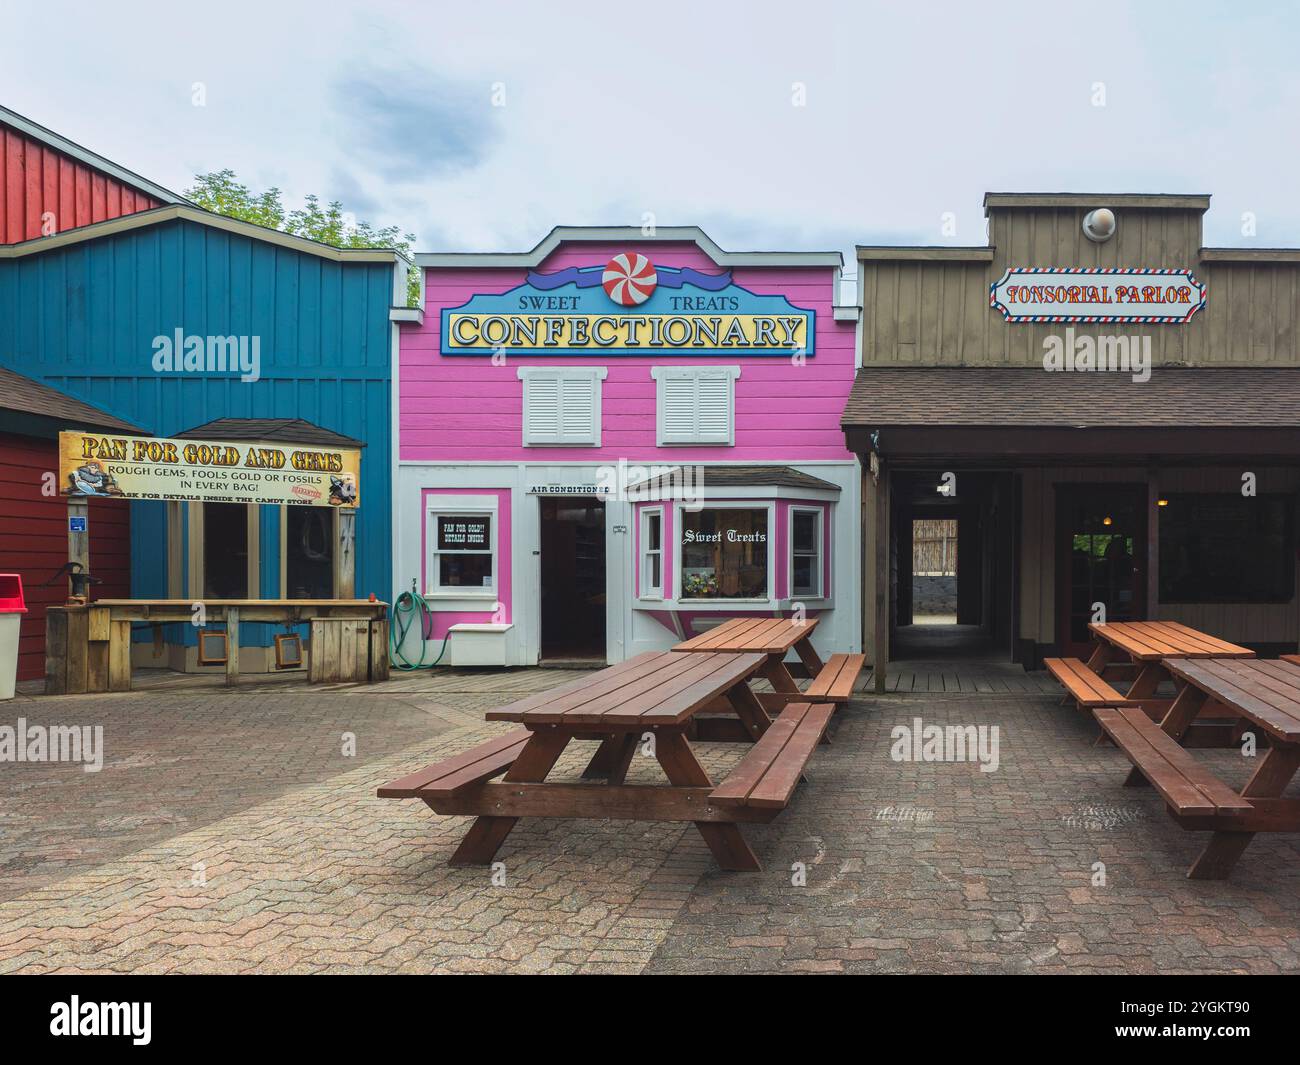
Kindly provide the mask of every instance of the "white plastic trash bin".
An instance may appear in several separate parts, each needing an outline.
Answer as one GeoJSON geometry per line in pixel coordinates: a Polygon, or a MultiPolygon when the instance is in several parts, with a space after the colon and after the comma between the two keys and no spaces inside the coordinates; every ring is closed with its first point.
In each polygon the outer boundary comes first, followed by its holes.
{"type": "Polygon", "coordinates": [[[12,699],[15,695],[16,678],[21,618],[26,611],[21,578],[19,574],[0,574],[0,700],[12,699]]]}

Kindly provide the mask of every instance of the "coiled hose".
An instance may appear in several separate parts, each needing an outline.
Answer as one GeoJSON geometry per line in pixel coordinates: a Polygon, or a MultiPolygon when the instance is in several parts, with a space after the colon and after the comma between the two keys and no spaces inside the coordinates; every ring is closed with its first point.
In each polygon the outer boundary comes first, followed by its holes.
{"type": "Polygon", "coordinates": [[[450,635],[450,630],[442,641],[442,646],[435,660],[425,663],[429,642],[425,636],[425,618],[429,612],[425,599],[415,591],[413,586],[411,591],[400,594],[390,609],[390,657],[393,667],[407,671],[437,666],[445,653],[450,635]],[[418,661],[411,662],[402,651],[403,643],[412,626],[417,624],[419,628],[421,648],[418,661]]]}

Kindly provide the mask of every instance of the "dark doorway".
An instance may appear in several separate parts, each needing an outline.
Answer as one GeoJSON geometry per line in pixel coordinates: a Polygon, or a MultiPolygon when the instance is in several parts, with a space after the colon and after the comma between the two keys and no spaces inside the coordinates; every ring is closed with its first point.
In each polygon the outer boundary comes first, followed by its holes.
{"type": "Polygon", "coordinates": [[[1146,485],[1108,485],[1057,485],[1056,539],[1057,543],[1057,641],[1064,656],[1087,657],[1091,643],[1088,626],[1093,619],[1095,604],[1104,604],[1106,621],[1143,620],[1146,612],[1146,585],[1145,560],[1147,556],[1146,485]]]}
{"type": "Polygon", "coordinates": [[[286,555],[286,594],[289,599],[328,599],[334,597],[333,543],[335,538],[334,521],[336,512],[330,508],[303,505],[286,507],[286,555]]]}
{"type": "Polygon", "coordinates": [[[245,599],[249,597],[248,580],[248,505],[239,503],[203,502],[203,515],[204,597],[212,599],[245,599]]]}
{"type": "Polygon", "coordinates": [[[606,659],[606,550],[604,501],[577,497],[544,497],[540,498],[541,650],[542,658],[606,659]]]}

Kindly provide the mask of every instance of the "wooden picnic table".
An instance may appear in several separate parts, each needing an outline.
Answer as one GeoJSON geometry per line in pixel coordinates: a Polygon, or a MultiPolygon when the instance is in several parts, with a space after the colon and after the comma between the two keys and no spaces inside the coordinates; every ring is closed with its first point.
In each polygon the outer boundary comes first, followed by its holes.
{"type": "Polygon", "coordinates": [[[1166,662],[1172,659],[1252,659],[1255,653],[1248,648],[1232,644],[1179,623],[1170,621],[1134,621],[1089,624],[1096,645],[1087,664],[1098,676],[1104,676],[1107,668],[1126,662],[1136,666],[1138,672],[1125,696],[1125,701],[1162,715],[1173,700],[1156,695],[1161,683],[1172,678],[1166,662]]]}
{"type": "Polygon", "coordinates": [[[773,721],[748,687],[748,679],[766,664],[764,653],[714,653],[682,655],[664,651],[643,654],[570,683],[488,712],[488,720],[517,722],[524,727],[379,788],[379,797],[419,797],[438,813],[478,815],[451,859],[453,865],[488,864],[521,816],[693,821],[722,868],[757,871],[759,863],[740,832],[739,823],[771,821],[786,805],[834,709],[831,704],[792,703],[773,721]],[[720,696],[727,699],[755,744],[721,784],[714,786],[687,739],[686,731],[695,712],[720,696]],[[545,781],[571,739],[601,741],[583,776],[605,779],[604,785],[545,781]],[[638,749],[657,758],[670,786],[624,784],[625,775],[638,749]],[[488,781],[504,772],[501,783],[488,781]]]}
{"type": "Polygon", "coordinates": [[[1300,766],[1300,665],[1295,662],[1236,658],[1179,658],[1165,659],[1165,667],[1183,686],[1159,725],[1132,710],[1112,709],[1094,711],[1104,727],[1135,765],[1126,782],[1129,786],[1150,783],[1160,791],[1175,821],[1187,829],[1212,831],[1211,839],[1188,873],[1192,879],[1225,879],[1257,832],[1300,832],[1300,798],[1281,797],[1300,766]],[[1180,745],[1197,715],[1211,700],[1226,707],[1267,733],[1269,746],[1246,785],[1236,792],[1202,766],[1180,745]]]}

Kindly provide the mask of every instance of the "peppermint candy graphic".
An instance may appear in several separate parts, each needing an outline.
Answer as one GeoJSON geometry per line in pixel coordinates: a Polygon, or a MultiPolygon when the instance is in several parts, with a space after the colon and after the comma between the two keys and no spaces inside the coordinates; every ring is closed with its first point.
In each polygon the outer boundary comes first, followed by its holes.
{"type": "Polygon", "coordinates": [[[634,306],[645,302],[653,293],[658,281],[654,266],[644,254],[624,252],[617,255],[606,265],[602,278],[602,285],[606,293],[614,302],[624,306],[634,306]]]}

